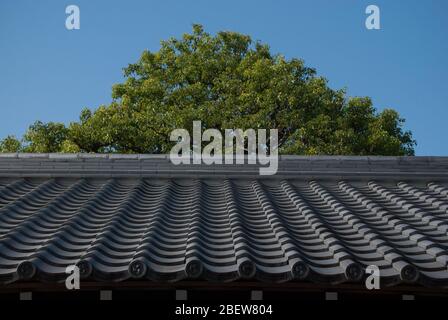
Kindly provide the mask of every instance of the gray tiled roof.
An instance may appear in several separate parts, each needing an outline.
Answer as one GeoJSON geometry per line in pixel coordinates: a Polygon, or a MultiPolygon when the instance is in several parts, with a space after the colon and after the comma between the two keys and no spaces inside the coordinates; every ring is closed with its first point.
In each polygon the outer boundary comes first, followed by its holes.
{"type": "Polygon", "coordinates": [[[65,278],[65,267],[77,263],[84,277],[99,280],[120,280],[140,278],[158,281],[174,281],[193,278],[227,281],[252,278],[269,281],[309,281],[326,282],[361,281],[366,265],[378,265],[385,283],[415,282],[430,286],[448,286],[448,158],[438,157],[309,157],[281,156],[278,175],[272,176],[258,176],[258,166],[238,165],[207,166],[201,165],[173,166],[165,155],[103,155],[5,154],[0,156],[0,282],[23,280],[59,281],[65,278]]]}

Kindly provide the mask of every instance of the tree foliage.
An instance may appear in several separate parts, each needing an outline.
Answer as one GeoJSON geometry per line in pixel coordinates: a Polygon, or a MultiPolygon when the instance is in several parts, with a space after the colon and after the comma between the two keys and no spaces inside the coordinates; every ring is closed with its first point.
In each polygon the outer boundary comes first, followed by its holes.
{"type": "Polygon", "coordinates": [[[0,142],[0,152],[4,153],[13,152],[17,152],[21,151],[22,147],[21,143],[16,137],[9,135],[1,141],[0,142]]]}
{"type": "Polygon", "coordinates": [[[193,120],[201,120],[204,128],[216,128],[222,131],[227,128],[279,129],[280,152],[286,154],[406,155],[413,155],[415,143],[410,132],[403,130],[404,121],[396,111],[389,108],[377,113],[369,97],[347,97],[345,90],[334,90],[329,87],[326,79],[317,75],[315,70],[304,65],[303,60],[272,54],[267,45],[252,41],[249,36],[233,32],[220,32],[213,36],[205,32],[201,25],[194,25],[192,34],[184,34],[181,39],[172,38],[161,42],[161,49],[156,52],[144,51],[140,59],[124,69],[125,82],[112,86],[112,104],[92,110],[85,109],[81,112],[80,119],[66,127],[62,124],[37,122],[30,127],[20,143],[9,136],[1,142],[1,151],[18,150],[33,152],[109,152],[132,153],[168,153],[174,143],[169,141],[170,132],[177,127],[191,130],[193,120]]]}

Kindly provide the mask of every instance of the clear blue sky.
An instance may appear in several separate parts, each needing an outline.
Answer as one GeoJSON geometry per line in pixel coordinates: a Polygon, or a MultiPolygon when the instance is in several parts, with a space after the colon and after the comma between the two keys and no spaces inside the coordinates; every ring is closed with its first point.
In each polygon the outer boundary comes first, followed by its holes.
{"type": "Polygon", "coordinates": [[[172,1],[107,1],[61,0],[47,1],[1,0],[0,7],[0,138],[10,134],[21,136],[29,125],[36,120],[70,122],[78,119],[79,111],[84,107],[92,108],[111,102],[111,85],[123,81],[122,68],[138,59],[143,49],[158,50],[160,40],[190,32],[192,23],[202,23],[207,31],[213,33],[222,30],[230,30],[249,34],[255,39],[270,44],[273,52],[304,59],[307,65],[316,68],[319,74],[328,78],[333,88],[347,87],[349,95],[370,96],[378,110],[388,106],[397,109],[406,120],[406,128],[412,130],[418,142],[417,155],[448,155],[448,0],[423,1],[359,0],[259,1],[208,0],[172,1]],[[364,25],[366,7],[370,4],[378,5],[381,11],[381,30],[367,30],[364,25]],[[70,31],[65,28],[65,7],[71,4],[78,5],[81,12],[81,29],[70,31]]]}

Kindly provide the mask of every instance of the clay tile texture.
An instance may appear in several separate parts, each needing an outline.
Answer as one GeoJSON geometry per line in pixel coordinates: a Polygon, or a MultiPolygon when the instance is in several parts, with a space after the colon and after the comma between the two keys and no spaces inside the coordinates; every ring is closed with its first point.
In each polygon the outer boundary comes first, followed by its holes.
{"type": "Polygon", "coordinates": [[[48,283],[65,281],[67,266],[78,265],[82,278],[95,282],[118,282],[136,279],[149,282],[176,282],[186,280],[224,282],[308,283],[319,284],[364,283],[366,266],[377,265],[381,272],[382,284],[389,286],[401,284],[435,288],[448,286],[448,158],[422,157],[280,157],[278,174],[271,176],[259,176],[257,165],[171,165],[168,156],[72,155],[8,155],[0,157],[0,287],[20,282],[48,283]]]}

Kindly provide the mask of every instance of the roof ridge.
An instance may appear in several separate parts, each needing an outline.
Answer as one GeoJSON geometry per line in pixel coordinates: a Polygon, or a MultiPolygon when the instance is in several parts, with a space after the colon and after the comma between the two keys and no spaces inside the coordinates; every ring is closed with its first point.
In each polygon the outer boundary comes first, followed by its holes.
{"type": "Polygon", "coordinates": [[[120,177],[197,178],[201,177],[220,178],[224,177],[263,178],[312,179],[316,177],[326,177],[332,179],[358,178],[365,179],[413,179],[448,180],[448,157],[409,156],[401,157],[365,156],[310,156],[288,155],[279,156],[277,174],[260,177],[260,169],[268,166],[261,165],[259,161],[255,164],[249,164],[246,157],[242,164],[235,161],[235,156],[231,164],[216,164],[208,165],[204,163],[198,164],[173,164],[167,154],[101,154],[79,153],[70,154],[60,153],[10,153],[0,155],[0,177],[120,177]]]}
{"type": "MultiPolygon", "coordinates": [[[[0,153],[0,159],[4,158],[35,159],[37,158],[42,159],[138,159],[169,159],[170,154],[136,154],[114,153],[25,153],[17,152],[15,153],[0,153]]],[[[391,156],[369,155],[364,156],[348,155],[279,155],[279,160],[367,160],[371,161],[380,160],[382,161],[387,160],[395,160],[420,161],[425,160],[429,161],[436,160],[441,160],[448,161],[448,156],[391,156]]],[[[247,158],[247,155],[243,157],[247,158]]]]}

